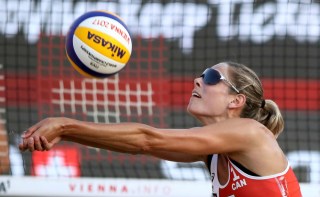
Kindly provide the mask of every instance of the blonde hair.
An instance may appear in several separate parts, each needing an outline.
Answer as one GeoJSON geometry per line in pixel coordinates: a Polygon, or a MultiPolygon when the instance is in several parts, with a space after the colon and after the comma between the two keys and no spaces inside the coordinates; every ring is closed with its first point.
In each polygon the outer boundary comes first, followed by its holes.
{"type": "Polygon", "coordinates": [[[247,118],[251,118],[261,123],[271,130],[276,137],[283,131],[284,127],[284,121],[281,113],[279,108],[275,102],[269,99],[264,100],[263,90],[261,82],[256,73],[245,65],[233,62],[223,62],[229,66],[228,69],[229,76],[233,83],[240,92],[246,96],[246,103],[239,117],[247,118]]]}

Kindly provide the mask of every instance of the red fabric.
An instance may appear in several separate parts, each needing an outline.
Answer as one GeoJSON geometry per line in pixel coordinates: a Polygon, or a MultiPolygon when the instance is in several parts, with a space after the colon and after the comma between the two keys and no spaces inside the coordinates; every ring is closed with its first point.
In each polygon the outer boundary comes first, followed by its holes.
{"type": "Polygon", "coordinates": [[[220,197],[231,196],[237,197],[244,196],[248,197],[252,196],[267,197],[301,197],[302,195],[300,189],[299,184],[293,171],[290,167],[283,173],[277,175],[264,177],[256,177],[247,175],[238,168],[236,167],[229,161],[230,177],[229,181],[225,187],[219,189],[220,197]]]}

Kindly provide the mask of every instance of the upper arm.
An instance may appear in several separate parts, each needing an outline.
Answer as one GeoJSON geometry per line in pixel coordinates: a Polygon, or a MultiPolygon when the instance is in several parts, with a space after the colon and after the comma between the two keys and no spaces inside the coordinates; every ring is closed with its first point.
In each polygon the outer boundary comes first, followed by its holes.
{"type": "Polygon", "coordinates": [[[155,150],[172,151],[182,153],[187,153],[191,155],[207,155],[217,153],[224,153],[242,151],[255,145],[255,141],[263,127],[257,122],[251,119],[235,118],[237,119],[230,119],[210,125],[202,127],[187,129],[178,130],[162,129],[158,129],[153,133],[160,136],[148,140],[148,150],[155,150]]]}
{"type": "Polygon", "coordinates": [[[171,161],[178,162],[190,162],[205,161],[205,159],[206,157],[201,155],[197,155],[186,153],[177,152],[169,151],[150,151],[149,154],[158,158],[171,161]]]}

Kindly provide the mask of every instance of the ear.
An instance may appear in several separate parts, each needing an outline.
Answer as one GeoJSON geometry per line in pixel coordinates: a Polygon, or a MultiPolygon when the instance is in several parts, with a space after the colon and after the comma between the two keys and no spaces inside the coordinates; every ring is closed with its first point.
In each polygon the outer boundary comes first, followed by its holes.
{"type": "Polygon", "coordinates": [[[233,95],[230,102],[229,103],[229,108],[240,108],[244,106],[246,102],[246,96],[242,94],[235,94],[237,95],[233,95]]]}

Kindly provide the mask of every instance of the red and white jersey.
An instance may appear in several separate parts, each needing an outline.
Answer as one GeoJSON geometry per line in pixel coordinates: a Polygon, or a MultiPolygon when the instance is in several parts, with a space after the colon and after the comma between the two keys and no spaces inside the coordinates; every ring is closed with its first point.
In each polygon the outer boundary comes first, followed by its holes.
{"type": "Polygon", "coordinates": [[[217,173],[218,155],[214,154],[212,158],[210,169],[212,183],[213,197],[302,197],[299,184],[297,179],[292,169],[288,164],[287,168],[283,172],[276,174],[268,176],[253,176],[246,173],[239,168],[228,159],[229,180],[223,185],[220,184],[217,173]]]}

